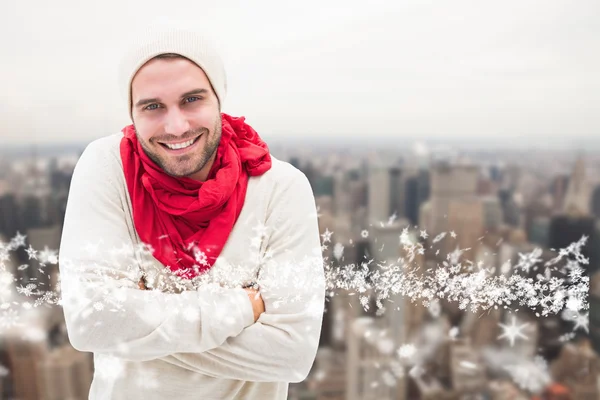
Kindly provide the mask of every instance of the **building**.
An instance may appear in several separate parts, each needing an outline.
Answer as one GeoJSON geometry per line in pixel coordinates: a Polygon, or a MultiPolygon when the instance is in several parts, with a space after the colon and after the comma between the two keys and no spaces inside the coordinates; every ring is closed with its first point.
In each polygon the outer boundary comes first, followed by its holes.
{"type": "Polygon", "coordinates": [[[315,395],[316,400],[346,400],[346,369],[347,365],[345,352],[328,348],[320,348],[316,358],[314,372],[308,379],[308,386],[315,395]]]}
{"type": "Polygon", "coordinates": [[[429,172],[426,170],[419,169],[416,174],[408,177],[405,183],[405,216],[413,226],[420,224],[419,216],[421,205],[429,199],[429,172]]]}
{"type": "Polygon", "coordinates": [[[38,374],[42,391],[40,400],[64,400],[68,399],[81,400],[88,398],[90,388],[93,376],[93,356],[89,353],[78,352],[69,345],[52,350],[43,361],[38,364],[38,374]]]}
{"type": "Polygon", "coordinates": [[[376,344],[385,338],[385,329],[378,320],[368,317],[357,318],[353,323],[351,333],[348,341],[347,354],[346,399],[351,400],[362,400],[379,399],[406,400],[406,379],[403,373],[391,374],[388,369],[392,357],[381,352],[376,344]]]}
{"type": "Polygon", "coordinates": [[[593,191],[591,199],[591,203],[590,207],[592,215],[596,217],[594,218],[600,219],[600,185],[597,185],[593,191]]]}
{"type": "Polygon", "coordinates": [[[531,220],[528,231],[527,235],[530,242],[539,246],[544,247],[549,247],[549,238],[551,218],[544,216],[538,216],[531,220]]]}
{"type": "Polygon", "coordinates": [[[569,181],[563,204],[563,212],[567,214],[581,216],[590,214],[590,207],[591,189],[587,180],[586,173],[586,167],[583,158],[579,157],[576,162],[569,181]]]}
{"type": "Polygon", "coordinates": [[[448,202],[448,207],[447,230],[456,233],[456,239],[449,236],[443,239],[445,243],[442,247],[446,254],[458,248],[462,250],[470,249],[467,253],[467,258],[473,260],[480,244],[480,240],[484,235],[485,222],[484,219],[484,204],[482,200],[474,198],[468,199],[454,199],[448,202]]]}
{"type": "Polygon", "coordinates": [[[598,385],[600,378],[600,358],[592,349],[589,343],[585,338],[577,343],[566,343],[560,353],[559,358],[555,360],[551,366],[552,374],[554,380],[568,387],[573,395],[573,399],[578,400],[596,399],[600,397],[600,391],[598,385]]]}
{"type": "Polygon", "coordinates": [[[420,227],[428,230],[429,236],[435,236],[443,232],[449,232],[449,219],[452,215],[451,204],[452,202],[469,201],[476,197],[477,186],[479,171],[477,167],[469,165],[453,165],[445,163],[439,163],[432,168],[431,175],[431,184],[429,225],[420,227]]]}
{"type": "Polygon", "coordinates": [[[31,228],[27,230],[27,242],[36,250],[40,252],[37,259],[28,260],[29,267],[20,272],[19,279],[21,284],[32,283],[36,284],[40,291],[54,290],[58,272],[58,268],[57,259],[53,260],[43,260],[42,254],[46,251],[53,252],[57,255],[61,236],[62,228],[59,224],[48,227],[31,228]],[[43,267],[41,263],[45,264],[43,267]]]}
{"type": "Polygon", "coordinates": [[[368,224],[374,226],[379,225],[383,223],[387,223],[392,215],[399,217],[403,217],[405,213],[405,192],[404,187],[405,181],[405,177],[402,170],[398,167],[374,167],[369,170],[368,187],[368,224]]]}
{"type": "Polygon", "coordinates": [[[468,340],[456,340],[448,342],[449,348],[449,358],[450,376],[452,384],[452,389],[460,393],[471,394],[479,392],[485,389],[487,377],[486,378],[483,362],[476,351],[470,344],[468,340]]]}
{"type": "Polygon", "coordinates": [[[557,212],[564,209],[564,203],[565,197],[569,183],[570,179],[568,175],[560,175],[553,179],[550,185],[550,192],[553,202],[553,211],[557,212]]]}
{"type": "Polygon", "coordinates": [[[0,196],[0,234],[3,234],[5,237],[10,238],[14,237],[18,230],[23,228],[20,218],[19,206],[16,197],[14,193],[8,192],[0,196]]]}
{"type": "Polygon", "coordinates": [[[495,196],[487,196],[481,199],[483,208],[484,222],[484,228],[487,230],[496,230],[500,227],[503,222],[504,217],[502,207],[499,199],[495,196]]]}

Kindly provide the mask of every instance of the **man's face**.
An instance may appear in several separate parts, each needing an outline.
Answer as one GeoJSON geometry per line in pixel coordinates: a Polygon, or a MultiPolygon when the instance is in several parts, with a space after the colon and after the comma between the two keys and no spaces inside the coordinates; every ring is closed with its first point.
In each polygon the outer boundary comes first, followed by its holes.
{"type": "Polygon", "coordinates": [[[146,154],[168,174],[177,177],[188,177],[204,181],[212,165],[221,137],[221,118],[218,100],[204,71],[191,61],[183,58],[152,59],[138,71],[132,82],[132,116],[137,136],[146,154]]]}

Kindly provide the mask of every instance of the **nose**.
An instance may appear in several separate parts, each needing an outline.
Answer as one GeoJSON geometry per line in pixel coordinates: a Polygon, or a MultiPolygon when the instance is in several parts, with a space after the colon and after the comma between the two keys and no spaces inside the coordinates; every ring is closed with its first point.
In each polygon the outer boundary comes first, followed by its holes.
{"type": "Polygon", "coordinates": [[[167,114],[165,124],[165,129],[166,133],[167,133],[179,136],[185,133],[190,130],[190,125],[185,115],[177,108],[171,108],[167,114]]]}

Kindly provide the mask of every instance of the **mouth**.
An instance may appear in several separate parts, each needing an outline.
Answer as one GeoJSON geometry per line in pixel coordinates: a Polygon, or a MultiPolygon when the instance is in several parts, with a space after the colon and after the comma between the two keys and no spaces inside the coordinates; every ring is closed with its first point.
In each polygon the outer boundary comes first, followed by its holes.
{"type": "Polygon", "coordinates": [[[200,135],[194,138],[184,142],[176,143],[168,143],[158,142],[168,153],[175,154],[180,154],[188,151],[195,147],[196,144],[203,135],[204,134],[200,134],[200,135]]]}

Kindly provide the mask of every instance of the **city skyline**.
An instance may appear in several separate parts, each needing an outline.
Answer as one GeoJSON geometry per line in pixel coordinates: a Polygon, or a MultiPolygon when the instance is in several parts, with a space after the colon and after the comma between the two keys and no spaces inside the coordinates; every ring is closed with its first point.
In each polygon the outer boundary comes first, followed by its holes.
{"type": "MultiPolygon", "coordinates": [[[[317,358],[307,379],[290,387],[288,399],[366,400],[371,398],[420,399],[457,398],[462,394],[495,393],[513,399],[527,399],[509,393],[537,393],[544,389],[557,391],[556,384],[580,397],[582,393],[598,394],[595,382],[577,375],[582,371],[599,370],[598,357],[589,347],[597,325],[595,307],[574,316],[559,310],[563,303],[545,302],[541,284],[532,292],[519,292],[518,286],[506,287],[518,298],[488,313],[485,293],[495,293],[498,285],[480,286],[475,278],[484,272],[498,276],[510,274],[512,283],[559,278],[562,262],[542,274],[533,258],[524,261],[522,254],[537,254],[543,264],[557,255],[550,248],[561,249],[591,232],[590,241],[580,254],[591,259],[589,267],[566,263],[573,283],[585,274],[585,279],[568,289],[581,294],[580,300],[592,303],[598,290],[598,255],[590,252],[600,238],[600,182],[595,179],[600,163],[587,166],[582,158],[564,164],[569,176],[557,175],[532,159],[522,168],[508,163],[504,169],[484,162],[471,165],[446,163],[432,164],[423,170],[414,165],[368,163],[372,158],[365,157],[366,169],[343,161],[353,157],[343,152],[297,155],[285,159],[302,170],[312,185],[319,216],[319,227],[328,274],[328,300],[317,358]],[[403,269],[403,275],[416,266],[422,272],[407,276],[407,289],[425,284],[424,290],[395,293],[389,267],[414,257],[403,269]],[[464,268],[471,263],[475,270],[458,272],[445,254],[455,254],[456,249],[471,249],[459,257],[464,268]],[[456,278],[464,282],[458,286],[476,290],[466,299],[456,288],[456,278]],[[438,242],[439,230],[451,233],[438,242]],[[447,295],[436,297],[447,287],[447,295]],[[474,313],[472,306],[484,307],[474,313]]],[[[8,191],[0,196],[0,240],[8,244],[0,247],[0,264],[17,279],[1,279],[0,298],[14,292],[20,296],[4,299],[7,305],[35,299],[34,291],[55,290],[59,271],[53,250],[59,248],[61,226],[73,164],[42,168],[29,157],[19,169],[8,161],[4,170],[8,191]],[[18,241],[22,248],[15,258],[3,256],[2,250],[19,248],[18,241]],[[27,259],[32,249],[40,250],[38,259],[27,259]]],[[[56,307],[49,327],[34,330],[33,320],[17,326],[15,315],[28,316],[26,309],[12,308],[1,316],[0,333],[8,328],[19,338],[18,331],[37,339],[32,342],[10,340],[0,363],[12,373],[0,377],[0,386],[24,399],[37,400],[36,393],[55,394],[56,398],[65,398],[67,392],[86,393],[90,384],[91,355],[76,352],[70,347],[61,321],[62,313],[56,307]],[[26,384],[32,378],[24,372],[39,363],[37,386],[26,384]],[[59,378],[69,383],[59,386],[51,384],[59,378]]],[[[556,292],[563,292],[566,281],[554,281],[556,292]]],[[[56,301],[57,297],[44,295],[35,302],[56,301]]],[[[576,307],[578,298],[570,298],[565,307],[576,307]]],[[[557,160],[549,157],[545,163],[557,164],[557,160]]]]}

